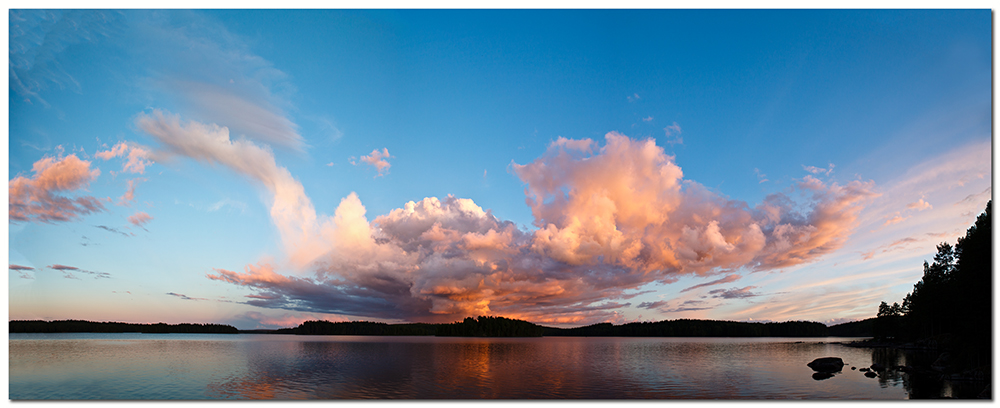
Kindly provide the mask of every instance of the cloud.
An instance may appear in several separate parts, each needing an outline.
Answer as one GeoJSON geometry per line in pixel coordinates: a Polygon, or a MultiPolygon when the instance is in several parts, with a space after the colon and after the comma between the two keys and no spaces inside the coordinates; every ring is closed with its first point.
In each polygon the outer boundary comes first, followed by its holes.
{"type": "Polygon", "coordinates": [[[921,211],[934,208],[933,206],[921,199],[916,202],[908,204],[906,209],[911,209],[921,211]]]}
{"type": "Polygon", "coordinates": [[[77,267],[69,266],[58,264],[48,265],[48,268],[59,271],[64,273],[64,278],[75,279],[79,279],[73,275],[72,272],[83,273],[92,275],[96,279],[105,278],[109,278],[112,276],[109,274],[104,272],[100,272],[92,271],[81,269],[77,267]]]}
{"type": "Polygon", "coordinates": [[[649,122],[653,120],[654,119],[651,115],[645,118],[642,118],[642,121],[647,122],[649,122]]]}
{"type": "Polygon", "coordinates": [[[754,171],[759,180],[759,184],[769,181],[767,178],[766,174],[763,174],[759,169],[755,168],[754,171]]]}
{"type": "Polygon", "coordinates": [[[145,212],[137,212],[127,218],[128,222],[137,227],[144,228],[144,225],[150,222],[154,218],[145,212]]]}
{"type": "Polygon", "coordinates": [[[127,206],[134,202],[135,198],[135,187],[141,182],[148,180],[144,178],[136,178],[134,179],[127,180],[127,189],[125,193],[119,198],[117,205],[122,206],[127,206]]]}
{"type": "Polygon", "coordinates": [[[278,166],[271,151],[245,139],[231,140],[228,128],[191,121],[181,123],[179,116],[154,110],[150,114],[142,113],[137,116],[136,123],[139,128],[163,144],[162,155],[180,155],[209,164],[220,164],[264,186],[270,194],[271,206],[270,214],[280,233],[287,253],[298,265],[305,265],[316,256],[326,251],[325,245],[318,235],[317,217],[310,199],[306,196],[302,185],[292,177],[286,168],[278,166]]]}
{"type": "Polygon", "coordinates": [[[976,194],[971,194],[966,197],[958,203],[956,205],[973,203],[971,204],[980,204],[987,198],[991,196],[991,185],[981,192],[976,194]]]}
{"type": "Polygon", "coordinates": [[[897,213],[896,215],[891,217],[887,219],[883,225],[883,226],[887,226],[899,223],[900,222],[904,221],[910,217],[904,217],[900,215],[897,213]]]}
{"type": "Polygon", "coordinates": [[[732,299],[739,299],[758,296],[760,295],[749,291],[757,287],[753,286],[748,286],[746,287],[737,289],[735,288],[727,290],[725,289],[718,289],[707,292],[715,298],[732,299]]]}
{"type": "Polygon", "coordinates": [[[667,137],[666,143],[673,145],[674,144],[683,144],[683,139],[681,136],[682,131],[680,127],[677,122],[673,122],[673,124],[664,128],[665,134],[667,137]]]}
{"type": "Polygon", "coordinates": [[[635,93],[632,95],[627,97],[628,102],[633,102],[637,101],[641,99],[639,95],[636,93],[635,93]]]}
{"type": "Polygon", "coordinates": [[[123,157],[126,159],[122,167],[122,171],[137,174],[143,174],[146,167],[152,165],[151,152],[145,147],[134,144],[128,144],[124,142],[120,142],[109,150],[96,152],[95,156],[104,160],[109,160],[116,157],[123,157]]]}
{"type": "Polygon", "coordinates": [[[273,63],[252,52],[247,41],[212,18],[196,12],[177,10],[161,11],[128,11],[133,41],[144,46],[128,48],[136,51],[130,56],[142,64],[157,67],[143,83],[160,99],[170,100],[177,111],[195,120],[224,126],[236,136],[244,137],[276,147],[302,152],[306,146],[296,124],[286,112],[296,110],[290,101],[296,90],[284,72],[275,68],[273,63]]]}
{"type": "Polygon", "coordinates": [[[185,295],[171,292],[169,292],[165,294],[172,296],[177,297],[183,300],[190,300],[195,301],[208,300],[210,299],[202,298],[195,298],[189,297],[185,295]]]}
{"type": "Polygon", "coordinates": [[[828,168],[821,168],[813,166],[808,166],[802,165],[803,169],[813,174],[823,174],[828,176],[832,173],[834,168],[834,164],[830,163],[828,168]]]}
{"type": "MultiPolygon", "coordinates": [[[[323,244],[311,264],[312,276],[282,275],[268,262],[247,265],[242,272],[218,268],[207,278],[249,288],[253,294],[244,303],[265,308],[416,321],[450,321],[471,315],[494,314],[553,324],[590,322],[621,318],[619,310],[638,288],[652,282],[669,283],[684,275],[707,275],[736,270],[772,270],[810,262],[840,247],[853,228],[858,212],[867,198],[875,195],[873,182],[825,183],[807,176],[795,188],[810,200],[802,206],[783,194],[773,194],[755,207],[728,199],[682,177],[681,170],[652,139],[636,140],[611,132],[602,147],[590,140],[556,139],[543,156],[528,165],[511,164],[511,171],[526,184],[526,202],[532,210],[536,230],[524,231],[510,221],[500,220],[469,199],[427,197],[369,220],[361,200],[353,193],[341,201],[333,217],[316,217],[309,206],[314,225],[301,227],[313,237],[309,242],[323,244]]],[[[218,129],[194,129],[202,125],[174,125],[170,133],[194,133],[233,145],[218,129]]],[[[219,151],[209,157],[241,172],[242,163],[219,151]]],[[[209,147],[179,150],[195,157],[206,156],[209,147]]],[[[270,169],[273,157],[261,161],[270,169]]],[[[252,177],[263,184],[268,177],[252,177]]]]}
{"type": "MultiPolygon", "coordinates": [[[[383,147],[382,151],[374,149],[371,154],[360,157],[360,161],[373,166],[377,169],[378,173],[375,177],[383,176],[385,171],[387,171],[391,165],[386,159],[394,157],[390,156],[387,149],[383,147]]],[[[357,165],[358,163],[352,160],[351,163],[357,165]]]]}
{"type": "Polygon", "coordinates": [[[90,10],[10,10],[8,14],[9,18],[9,78],[10,90],[28,102],[35,101],[48,108],[48,102],[38,94],[52,87],[80,91],[80,85],[60,63],[60,54],[70,45],[81,43],[96,43],[121,30],[122,26],[121,13],[114,11],[90,10]]]}
{"type": "Polygon", "coordinates": [[[49,223],[75,220],[87,214],[103,211],[104,207],[100,200],[91,196],[80,196],[73,199],[59,194],[85,188],[101,173],[99,169],[90,169],[90,161],[80,160],[74,153],[64,158],[46,157],[33,164],[34,177],[28,178],[19,176],[9,181],[9,220],[14,221],[37,221],[49,223]]]}
{"type": "Polygon", "coordinates": [[[9,270],[24,271],[31,271],[35,270],[35,268],[26,266],[23,266],[15,264],[9,264],[9,270]]]}
{"type": "Polygon", "coordinates": [[[720,284],[733,282],[740,279],[742,277],[737,274],[733,274],[722,278],[705,283],[689,287],[681,290],[681,293],[689,291],[694,289],[720,284]]]}
{"type": "Polygon", "coordinates": [[[638,308],[649,309],[656,309],[665,306],[669,303],[669,301],[663,300],[659,301],[651,302],[642,302],[637,306],[638,308]]]}
{"type": "Polygon", "coordinates": [[[97,225],[94,227],[102,229],[109,232],[120,234],[127,237],[131,236],[127,233],[116,228],[110,227],[103,225],[97,225]]]}

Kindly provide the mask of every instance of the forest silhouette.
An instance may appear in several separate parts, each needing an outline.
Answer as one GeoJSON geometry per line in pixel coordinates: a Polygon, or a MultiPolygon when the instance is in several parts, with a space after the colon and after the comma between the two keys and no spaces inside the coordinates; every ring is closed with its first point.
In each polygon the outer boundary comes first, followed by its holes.
{"type": "Polygon", "coordinates": [[[991,200],[972,226],[968,228],[965,236],[958,239],[956,244],[941,243],[932,263],[924,262],[922,279],[915,283],[912,291],[902,299],[902,303],[896,302],[890,305],[883,301],[878,309],[873,328],[875,339],[882,342],[910,347],[935,349],[947,352],[953,366],[977,369],[991,366],[992,359],[992,247],[991,200]]]}

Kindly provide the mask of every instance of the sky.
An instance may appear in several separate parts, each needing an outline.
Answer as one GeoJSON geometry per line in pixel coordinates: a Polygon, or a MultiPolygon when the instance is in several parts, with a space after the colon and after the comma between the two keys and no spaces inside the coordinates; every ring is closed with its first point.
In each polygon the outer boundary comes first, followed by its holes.
{"type": "Polygon", "coordinates": [[[10,319],[223,323],[243,329],[292,327],[306,320],[409,322],[449,322],[480,315],[505,316],[557,327],[688,318],[746,321],[810,320],[831,324],[873,317],[880,302],[902,301],[941,242],[955,243],[992,198],[992,16],[990,10],[129,10],[14,10],[9,10],[8,153],[8,303],[10,319]]]}

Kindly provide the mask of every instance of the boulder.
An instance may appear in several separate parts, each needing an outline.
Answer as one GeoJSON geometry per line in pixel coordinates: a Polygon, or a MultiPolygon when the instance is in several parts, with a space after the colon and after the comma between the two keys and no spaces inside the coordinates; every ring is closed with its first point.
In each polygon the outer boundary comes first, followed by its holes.
{"type": "Polygon", "coordinates": [[[870,378],[874,378],[878,376],[877,375],[876,373],[872,371],[867,371],[869,372],[865,372],[865,376],[870,378]]]}
{"type": "Polygon", "coordinates": [[[816,371],[826,373],[833,373],[841,371],[844,365],[844,363],[842,359],[838,357],[825,357],[816,359],[806,365],[816,371]]]}
{"type": "Polygon", "coordinates": [[[885,371],[886,369],[886,367],[878,363],[873,363],[870,367],[872,371],[885,371]]]}
{"type": "Polygon", "coordinates": [[[812,374],[813,379],[818,381],[827,379],[832,377],[836,374],[828,372],[827,372],[817,372],[812,374]]]}

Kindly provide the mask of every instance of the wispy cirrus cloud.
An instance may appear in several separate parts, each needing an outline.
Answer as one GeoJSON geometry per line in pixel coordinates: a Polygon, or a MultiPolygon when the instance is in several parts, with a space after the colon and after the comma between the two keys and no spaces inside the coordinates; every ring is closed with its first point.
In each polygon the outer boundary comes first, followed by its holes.
{"type": "Polygon", "coordinates": [[[64,157],[46,157],[33,164],[34,177],[18,176],[9,181],[9,218],[11,222],[20,222],[35,221],[49,223],[71,221],[92,213],[104,211],[104,206],[101,200],[91,196],[66,197],[63,193],[84,189],[100,175],[100,169],[90,169],[90,162],[78,158],[75,154],[64,157]]]}
{"type": "Polygon", "coordinates": [[[134,58],[156,67],[145,82],[152,92],[174,102],[175,110],[198,121],[213,123],[227,128],[236,136],[242,136],[275,147],[303,151],[307,145],[298,130],[298,126],[288,113],[295,109],[290,97],[297,91],[285,73],[275,67],[273,63],[252,52],[248,40],[230,31],[222,24],[210,17],[188,11],[172,10],[168,11],[132,11],[128,13],[135,42],[144,44],[135,48],[134,58]]]}
{"type": "Polygon", "coordinates": [[[79,279],[72,273],[82,273],[92,275],[96,279],[106,278],[110,278],[112,276],[109,273],[86,270],[76,267],[58,264],[55,264],[47,266],[49,269],[56,270],[64,273],[64,278],[75,279],[79,279]]]}
{"type": "Polygon", "coordinates": [[[110,232],[123,235],[123,236],[127,237],[131,236],[130,234],[120,230],[116,228],[103,225],[95,225],[95,227],[104,230],[108,232],[110,232]]]}
{"type": "Polygon", "coordinates": [[[740,279],[742,277],[737,274],[733,274],[722,278],[708,282],[692,286],[681,290],[681,293],[704,287],[733,282],[740,279]]]}

